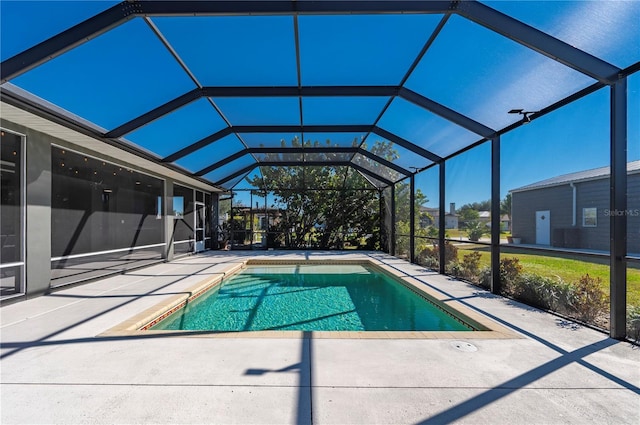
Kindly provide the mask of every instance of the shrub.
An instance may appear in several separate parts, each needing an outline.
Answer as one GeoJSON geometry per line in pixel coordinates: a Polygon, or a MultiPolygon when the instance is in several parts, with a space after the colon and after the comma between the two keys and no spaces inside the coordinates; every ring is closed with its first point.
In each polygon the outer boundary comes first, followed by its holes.
{"type": "Polygon", "coordinates": [[[462,271],[462,276],[467,279],[476,282],[479,280],[479,267],[481,258],[481,254],[475,251],[468,254],[465,254],[461,263],[462,271]]]}
{"type": "Polygon", "coordinates": [[[477,221],[470,221],[466,226],[467,235],[470,241],[478,241],[483,235],[487,233],[489,229],[484,223],[477,221]]]}
{"type": "Polygon", "coordinates": [[[478,280],[478,284],[482,287],[488,290],[491,288],[491,277],[492,275],[490,266],[484,266],[479,272],[478,280]]]}
{"type": "MultiPolygon", "coordinates": [[[[439,267],[439,245],[435,244],[432,247],[428,247],[419,253],[416,259],[419,265],[420,264],[428,267],[437,268],[439,267]]],[[[457,262],[458,250],[456,246],[449,242],[445,242],[445,254],[446,262],[445,267],[449,264],[453,262],[457,262]]]]}
{"type": "Polygon", "coordinates": [[[637,342],[640,342],[640,306],[629,306],[627,310],[627,336],[637,342]]]}
{"type": "MultiPolygon", "coordinates": [[[[503,294],[515,297],[517,292],[517,287],[522,269],[517,258],[503,258],[500,262],[500,278],[503,294]]],[[[476,282],[477,283],[484,288],[489,289],[491,288],[491,284],[492,274],[490,266],[486,266],[476,272],[477,277],[476,282]]],[[[469,261],[473,264],[474,259],[469,258],[469,261]]]]}
{"type": "Polygon", "coordinates": [[[428,247],[422,251],[416,256],[416,263],[422,266],[433,269],[438,269],[439,261],[428,253],[428,247]]]}
{"type": "Polygon", "coordinates": [[[515,296],[517,291],[516,287],[520,275],[522,271],[522,267],[519,263],[519,259],[515,257],[510,258],[503,258],[500,262],[500,279],[502,287],[502,291],[508,295],[515,296]]]}
{"type": "Polygon", "coordinates": [[[445,270],[446,273],[454,276],[458,276],[462,277],[463,275],[463,268],[461,264],[456,261],[446,263],[445,270]]]}
{"type": "Polygon", "coordinates": [[[607,311],[609,303],[609,297],[601,290],[601,278],[592,278],[587,274],[582,276],[578,282],[573,286],[569,301],[571,307],[574,311],[577,318],[586,322],[593,323],[597,317],[607,311]]]}
{"type": "Polygon", "coordinates": [[[448,263],[453,261],[457,261],[458,257],[458,249],[456,246],[449,242],[445,242],[445,254],[446,262],[448,263]]]}
{"type": "Polygon", "coordinates": [[[559,278],[555,279],[530,273],[526,273],[519,278],[516,287],[516,292],[515,296],[520,300],[528,304],[545,309],[561,312],[567,311],[568,300],[573,287],[559,278]]]}

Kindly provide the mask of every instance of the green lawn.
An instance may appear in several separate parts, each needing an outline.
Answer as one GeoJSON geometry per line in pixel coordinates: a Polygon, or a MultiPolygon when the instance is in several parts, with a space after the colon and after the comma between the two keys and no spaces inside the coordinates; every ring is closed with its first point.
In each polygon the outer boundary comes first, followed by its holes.
{"type": "Polygon", "coordinates": [[[467,232],[463,230],[457,229],[447,229],[445,232],[447,238],[453,239],[457,239],[461,237],[465,239],[467,238],[467,232]]]}
{"type": "MultiPolygon", "coordinates": [[[[568,282],[576,282],[585,274],[601,279],[603,289],[609,294],[609,267],[607,259],[578,257],[572,255],[560,253],[540,253],[529,251],[519,251],[510,249],[510,253],[502,253],[502,258],[517,257],[523,267],[523,271],[549,277],[558,277],[568,282]]],[[[636,264],[629,264],[627,274],[627,300],[630,305],[640,306],[640,266],[636,264]]],[[[466,244],[458,247],[458,257],[460,262],[466,253],[474,251],[480,252],[482,256],[481,266],[488,266],[490,262],[489,247],[485,246],[466,244]]]]}

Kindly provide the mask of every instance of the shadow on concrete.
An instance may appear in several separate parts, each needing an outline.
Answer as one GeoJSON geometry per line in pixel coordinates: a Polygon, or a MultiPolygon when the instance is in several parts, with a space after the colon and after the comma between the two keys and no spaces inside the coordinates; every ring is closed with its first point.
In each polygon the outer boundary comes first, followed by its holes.
{"type": "MultiPolygon", "coordinates": [[[[481,410],[489,404],[493,403],[534,382],[574,362],[584,365],[583,358],[620,342],[609,338],[564,354],[550,361],[476,396],[454,406],[436,415],[430,417],[418,423],[419,425],[452,423],[461,419],[477,410],[481,410]]],[[[599,374],[608,378],[640,395],[640,389],[613,376],[602,370],[599,374]]]]}
{"type": "MultiPolygon", "coordinates": [[[[451,300],[456,300],[467,307],[484,315],[499,323],[528,337],[559,353],[561,356],[481,394],[422,421],[418,424],[437,424],[450,423],[461,419],[473,412],[480,409],[553,372],[572,363],[576,363],[609,380],[635,393],[640,395],[640,388],[631,383],[600,368],[584,360],[584,357],[611,346],[624,343],[619,341],[609,338],[578,349],[572,352],[567,351],[536,335],[501,319],[471,304],[465,300],[480,298],[503,298],[492,294],[483,295],[483,291],[476,291],[472,296],[462,297],[456,297],[444,290],[428,283],[422,278],[427,278],[432,274],[425,270],[424,275],[412,274],[411,276],[430,288],[446,296],[451,300]]],[[[506,300],[511,306],[531,311],[544,311],[510,300],[506,300]]],[[[377,257],[376,259],[406,275],[407,272],[396,267],[385,258],[377,257]]],[[[569,330],[575,330],[575,328],[565,323],[558,325],[569,330]]]]}
{"type": "MultiPolygon", "coordinates": [[[[4,342],[0,343],[0,349],[5,349],[10,348],[11,350],[0,355],[0,360],[13,355],[27,348],[31,347],[47,345],[57,345],[80,342],[98,342],[105,339],[113,340],[118,338],[107,337],[85,338],[66,340],[47,341],[49,339],[74,328],[86,322],[93,320],[118,309],[142,298],[155,295],[161,290],[177,283],[192,276],[199,275],[209,268],[214,267],[210,264],[194,272],[186,274],[151,291],[141,294],[132,296],[132,298],[126,301],[84,318],[80,321],[62,328],[52,333],[32,341],[10,342],[4,342]]],[[[94,296],[87,296],[86,299],[97,298],[94,296]]],[[[160,337],[171,336],[169,335],[163,335],[160,337]]],[[[124,337],[123,339],[132,339],[124,337]]],[[[179,334],[184,336],[184,333],[179,334]]]]}
{"type": "Polygon", "coordinates": [[[246,369],[245,375],[261,376],[268,373],[283,373],[295,371],[299,374],[298,387],[298,394],[295,425],[307,425],[313,423],[312,406],[312,343],[311,332],[306,331],[302,333],[305,337],[301,339],[301,350],[299,362],[280,369],[246,369]]]}

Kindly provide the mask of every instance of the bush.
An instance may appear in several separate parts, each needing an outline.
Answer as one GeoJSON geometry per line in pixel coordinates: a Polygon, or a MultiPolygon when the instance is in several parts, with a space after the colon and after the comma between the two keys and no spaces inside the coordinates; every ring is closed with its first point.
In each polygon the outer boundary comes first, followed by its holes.
{"type": "Polygon", "coordinates": [[[637,342],[640,342],[640,306],[629,306],[627,310],[627,336],[637,342]]]}
{"type": "MultiPolygon", "coordinates": [[[[500,259],[500,278],[504,294],[530,305],[574,317],[584,322],[599,325],[603,323],[596,323],[609,309],[609,297],[601,288],[601,279],[585,275],[576,283],[565,282],[558,277],[552,278],[530,273],[523,273],[523,268],[517,257],[500,259]]],[[[487,289],[491,288],[491,268],[487,266],[480,268],[481,253],[477,252],[472,252],[463,256],[462,262],[449,261],[446,268],[446,272],[452,275],[465,278],[487,289]]],[[[640,307],[629,306],[627,317],[627,335],[637,341],[640,339],[640,307]]],[[[430,256],[437,255],[438,251],[436,246],[428,252],[430,256]]],[[[452,246],[453,249],[457,257],[457,249],[452,246]]],[[[447,259],[456,258],[448,255],[447,259]]]]}
{"type": "Polygon", "coordinates": [[[470,241],[477,241],[485,234],[489,231],[488,227],[484,223],[477,221],[472,221],[467,224],[465,228],[467,232],[467,235],[470,241]]]}
{"type": "MultiPolygon", "coordinates": [[[[517,288],[522,270],[522,268],[517,258],[505,258],[500,261],[500,279],[502,286],[502,291],[504,295],[515,297],[518,291],[517,288]]],[[[490,266],[486,266],[480,269],[478,264],[476,266],[475,261],[480,255],[471,257],[467,260],[470,268],[477,267],[475,273],[476,278],[473,281],[485,289],[490,289],[491,287],[492,271],[490,266]]]]}
{"type": "Polygon", "coordinates": [[[449,262],[445,267],[445,272],[450,275],[455,276],[463,276],[463,269],[461,264],[456,261],[452,262],[449,262]]]}
{"type": "Polygon", "coordinates": [[[470,253],[463,256],[463,259],[461,264],[463,269],[463,276],[471,280],[477,281],[479,276],[479,267],[481,258],[481,254],[475,251],[470,253]]]}
{"type": "MultiPolygon", "coordinates": [[[[431,247],[428,247],[423,250],[417,255],[416,262],[421,265],[435,269],[439,267],[439,245],[436,244],[431,247]]],[[[445,242],[445,254],[446,262],[445,267],[453,262],[457,262],[458,253],[458,249],[453,244],[449,242],[445,242]]]]}
{"type": "Polygon", "coordinates": [[[526,273],[520,277],[516,286],[516,298],[526,303],[540,308],[562,312],[567,312],[568,300],[572,291],[572,286],[559,278],[554,279],[530,273],[526,273]]]}
{"type": "Polygon", "coordinates": [[[491,277],[492,275],[490,266],[485,266],[480,270],[478,278],[478,284],[482,287],[488,290],[491,288],[491,277]]]}
{"type": "Polygon", "coordinates": [[[434,270],[439,268],[439,261],[433,257],[429,255],[426,254],[426,249],[425,249],[417,255],[416,259],[416,263],[427,268],[434,269],[434,270]]]}
{"type": "Polygon", "coordinates": [[[596,318],[607,311],[609,304],[609,297],[601,290],[601,278],[593,278],[586,274],[581,277],[577,284],[574,284],[572,290],[569,301],[570,306],[574,311],[577,318],[589,323],[594,323],[596,318]]]}
{"type": "Polygon", "coordinates": [[[500,279],[503,293],[513,296],[517,293],[516,285],[517,286],[519,277],[522,271],[522,267],[519,263],[519,259],[515,257],[510,258],[504,258],[500,260],[500,279]]]}

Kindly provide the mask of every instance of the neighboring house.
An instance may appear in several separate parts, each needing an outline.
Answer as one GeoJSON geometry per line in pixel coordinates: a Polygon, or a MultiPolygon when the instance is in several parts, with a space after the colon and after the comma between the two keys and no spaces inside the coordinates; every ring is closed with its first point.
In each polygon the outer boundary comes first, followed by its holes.
{"type": "MultiPolygon", "coordinates": [[[[445,229],[458,229],[458,217],[455,211],[455,203],[451,203],[450,206],[449,212],[445,214],[445,229]]],[[[421,226],[426,227],[429,225],[432,225],[437,228],[439,227],[439,217],[440,213],[438,208],[434,208],[420,207],[420,212],[425,212],[429,214],[433,219],[431,222],[421,223],[421,226]]]]}
{"type": "Polygon", "coordinates": [[[478,214],[478,221],[479,221],[486,224],[486,225],[490,225],[491,217],[491,215],[489,211],[479,211],[478,214]]]}
{"type": "Polygon", "coordinates": [[[568,174],[555,177],[512,190],[512,233],[514,238],[520,238],[522,243],[571,248],[579,248],[606,251],[610,249],[610,217],[614,214],[627,216],[628,253],[640,253],[640,161],[627,163],[628,177],[628,203],[626,211],[610,211],[609,167],[605,167],[568,174]]]}
{"type": "Polygon", "coordinates": [[[502,231],[510,231],[511,229],[511,220],[509,215],[505,214],[501,216],[500,225],[501,232],[502,231]]]}

